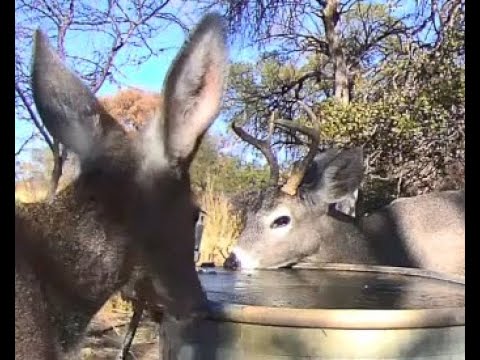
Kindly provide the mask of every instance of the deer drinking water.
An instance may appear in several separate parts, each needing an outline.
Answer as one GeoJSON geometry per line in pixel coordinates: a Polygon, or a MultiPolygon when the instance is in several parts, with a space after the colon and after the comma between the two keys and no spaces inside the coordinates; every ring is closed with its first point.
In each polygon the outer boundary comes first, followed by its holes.
{"type": "MultiPolygon", "coordinates": [[[[333,149],[317,154],[319,140],[318,135],[309,129],[285,120],[276,120],[276,125],[289,127],[302,132],[311,138],[309,153],[295,168],[291,176],[283,187],[273,186],[253,197],[253,202],[247,210],[245,227],[240,236],[237,244],[223,265],[227,268],[277,268],[302,263],[324,264],[329,263],[359,264],[419,268],[430,271],[465,277],[465,260],[464,191],[447,191],[396,200],[373,214],[355,219],[335,210],[332,205],[346,201],[351,203],[352,196],[359,188],[363,175],[363,154],[360,148],[343,150],[333,149]]],[[[238,135],[258,148],[267,158],[273,174],[278,174],[278,164],[267,142],[255,139],[234,124],[233,128],[238,135]]],[[[305,105],[301,104],[316,124],[315,114],[305,105]]]]}
{"type": "Polygon", "coordinates": [[[161,303],[172,316],[184,317],[205,306],[205,298],[194,267],[194,220],[198,217],[190,189],[189,167],[204,134],[218,114],[223,93],[228,64],[225,29],[219,16],[211,13],[203,19],[180,52],[166,77],[163,110],[137,138],[128,137],[119,124],[106,113],[90,90],[63,63],[40,31],[36,31],[32,72],[33,94],[38,111],[45,125],[54,137],[78,155],[81,165],[81,173],[77,180],[59,194],[53,202],[16,206],[15,212],[15,359],[55,359],[75,356],[87,325],[93,316],[114,292],[127,282],[133,268],[139,263],[149,270],[154,280],[155,302],[161,303]]]}

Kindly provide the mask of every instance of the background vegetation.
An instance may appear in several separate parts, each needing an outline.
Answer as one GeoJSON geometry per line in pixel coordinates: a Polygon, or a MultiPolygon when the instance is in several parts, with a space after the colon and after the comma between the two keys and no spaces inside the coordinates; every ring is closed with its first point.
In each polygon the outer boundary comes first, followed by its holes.
{"type": "Polygon", "coordinates": [[[270,170],[258,150],[240,140],[229,127],[234,122],[255,137],[268,142],[280,164],[280,182],[284,179],[294,161],[304,154],[309,139],[284,127],[270,128],[269,121],[272,111],[280,118],[310,127],[320,136],[320,150],[333,146],[343,147],[362,146],[365,154],[364,209],[369,211],[400,196],[409,196],[441,189],[464,188],[465,132],[465,0],[342,0],[256,1],[252,0],[152,1],[110,1],[59,0],[49,1],[17,0],[16,5],[15,98],[16,130],[29,123],[33,132],[16,145],[16,198],[21,201],[37,201],[53,196],[77,175],[78,168],[75,158],[53,139],[43,126],[32,103],[28,73],[33,29],[39,22],[54,40],[61,55],[97,93],[106,84],[118,84],[121,90],[102,97],[103,104],[133,136],[162,106],[162,94],[122,86],[122,68],[128,65],[140,68],[149,58],[167,51],[154,41],[155,35],[172,28],[186,29],[207,10],[216,9],[225,14],[229,24],[233,47],[248,49],[249,56],[232,60],[231,73],[221,119],[224,131],[209,132],[191,169],[193,184],[200,203],[207,213],[201,261],[222,262],[241,228],[240,219],[229,204],[232,196],[248,190],[265,187],[269,182],[270,170]],[[314,122],[300,110],[297,100],[302,100],[314,110],[318,120],[314,122]],[[86,34],[99,41],[87,42],[80,53],[75,45],[86,34]]]}

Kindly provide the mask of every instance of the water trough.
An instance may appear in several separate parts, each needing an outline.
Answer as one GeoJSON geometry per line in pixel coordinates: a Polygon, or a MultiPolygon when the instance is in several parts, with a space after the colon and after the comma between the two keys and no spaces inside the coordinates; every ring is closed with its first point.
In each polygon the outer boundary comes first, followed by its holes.
{"type": "Polygon", "coordinates": [[[163,337],[163,360],[212,360],[331,359],[465,359],[465,291],[464,278],[448,277],[413,269],[332,264],[321,268],[306,268],[286,270],[243,272],[231,272],[220,269],[209,270],[198,275],[212,305],[208,319],[183,322],[167,320],[162,324],[161,333],[163,337]]]}

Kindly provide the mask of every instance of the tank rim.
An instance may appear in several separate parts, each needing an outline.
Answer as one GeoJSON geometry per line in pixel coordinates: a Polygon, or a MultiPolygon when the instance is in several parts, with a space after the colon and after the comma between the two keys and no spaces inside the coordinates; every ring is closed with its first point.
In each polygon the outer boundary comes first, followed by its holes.
{"type": "MultiPolygon", "coordinates": [[[[211,320],[253,324],[269,326],[320,328],[351,329],[374,329],[379,330],[465,326],[465,307],[455,307],[412,309],[394,309],[390,310],[370,309],[305,309],[232,304],[228,303],[218,303],[209,301],[209,316],[211,320]]],[[[396,274],[408,276],[418,276],[465,285],[465,277],[442,274],[419,269],[349,264],[338,264],[314,265],[305,264],[296,266],[295,269],[324,270],[367,272],[379,272],[389,274],[396,274]]]]}

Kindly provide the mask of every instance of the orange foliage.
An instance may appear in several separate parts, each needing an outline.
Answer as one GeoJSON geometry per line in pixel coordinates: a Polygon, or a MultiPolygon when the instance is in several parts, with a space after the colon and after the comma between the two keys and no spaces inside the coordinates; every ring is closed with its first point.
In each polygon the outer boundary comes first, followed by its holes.
{"type": "Polygon", "coordinates": [[[137,130],[143,126],[143,124],[151,119],[154,113],[161,110],[163,105],[163,96],[158,93],[149,92],[138,89],[131,88],[129,89],[123,90],[114,95],[101,98],[100,100],[106,111],[110,113],[125,129],[127,131],[137,130]]]}

